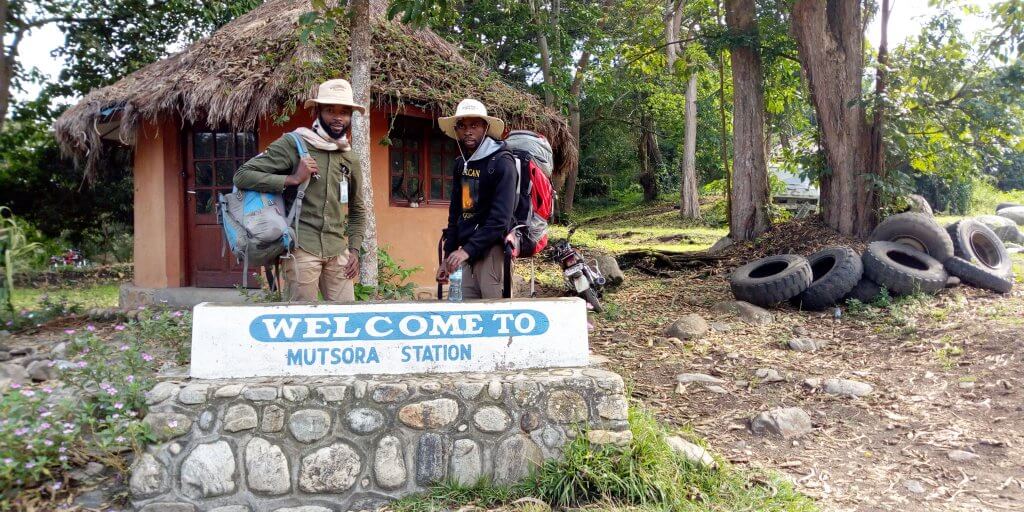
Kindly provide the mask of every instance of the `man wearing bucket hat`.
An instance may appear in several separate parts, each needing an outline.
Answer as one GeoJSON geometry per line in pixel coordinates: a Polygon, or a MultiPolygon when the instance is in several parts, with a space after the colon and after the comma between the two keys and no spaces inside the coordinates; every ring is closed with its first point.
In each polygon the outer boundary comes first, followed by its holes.
{"type": "Polygon", "coordinates": [[[486,299],[501,298],[505,279],[504,262],[504,239],[512,220],[517,192],[516,188],[518,173],[513,155],[502,141],[505,125],[502,120],[488,115],[486,107],[475,99],[466,99],[460,102],[453,116],[438,118],[438,124],[443,132],[457,141],[462,156],[456,159],[453,175],[448,225],[444,233],[444,259],[438,270],[437,277],[439,282],[447,281],[449,274],[462,267],[462,296],[467,299],[482,298],[486,299]]]}
{"type": "Polygon", "coordinates": [[[295,247],[290,256],[282,258],[282,272],[285,283],[285,299],[292,301],[312,302],[317,300],[319,291],[327,301],[354,301],[354,279],[358,273],[358,256],[365,230],[365,217],[359,162],[351,153],[350,130],[353,109],[365,114],[365,108],[354,101],[351,86],[347,80],[335,79],[320,84],[316,97],[305,101],[305,108],[312,109],[314,120],[311,127],[302,127],[277,139],[262,153],[242,165],[233,177],[237,188],[272,193],[284,193],[287,211],[296,199],[298,185],[309,181],[301,201],[295,247]],[[304,157],[300,156],[300,145],[309,153],[304,157]]]}

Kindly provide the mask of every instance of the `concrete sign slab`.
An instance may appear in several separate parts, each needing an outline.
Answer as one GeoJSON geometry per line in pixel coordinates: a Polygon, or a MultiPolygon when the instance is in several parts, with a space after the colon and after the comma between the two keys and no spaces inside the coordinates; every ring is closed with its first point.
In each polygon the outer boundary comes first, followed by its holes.
{"type": "Polygon", "coordinates": [[[577,298],[502,301],[251,305],[204,303],[194,307],[191,353],[191,376],[195,378],[239,378],[261,376],[353,375],[500,371],[532,368],[584,366],[588,363],[588,338],[585,302],[577,298]]]}

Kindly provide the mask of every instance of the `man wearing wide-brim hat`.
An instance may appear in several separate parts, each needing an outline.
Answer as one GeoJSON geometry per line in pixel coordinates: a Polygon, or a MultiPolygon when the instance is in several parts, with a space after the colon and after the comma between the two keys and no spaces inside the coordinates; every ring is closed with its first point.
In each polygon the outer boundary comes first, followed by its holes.
{"type": "Polygon", "coordinates": [[[282,258],[282,272],[285,283],[284,297],[291,301],[313,302],[321,293],[326,301],[354,302],[354,279],[358,273],[358,257],[365,230],[365,213],[359,163],[351,152],[350,139],[351,118],[354,109],[365,115],[365,108],[354,101],[351,86],[345,79],[328,80],[319,86],[316,97],[306,100],[303,106],[312,110],[314,121],[311,127],[303,127],[292,132],[300,137],[309,156],[301,159],[296,141],[286,134],[269,145],[267,150],[242,165],[234,175],[234,184],[239,188],[271,193],[284,193],[288,210],[295,199],[298,186],[308,180],[298,220],[295,248],[287,258],[282,258]]]}
{"type": "Polygon", "coordinates": [[[448,224],[444,236],[444,259],[437,273],[438,282],[447,282],[449,274],[462,267],[462,296],[467,299],[485,298],[502,298],[504,279],[509,279],[504,270],[504,238],[511,226],[517,193],[518,172],[514,157],[502,141],[506,125],[501,119],[489,115],[485,106],[477,100],[465,99],[459,103],[454,116],[438,118],[438,124],[443,132],[457,141],[461,156],[456,159],[453,175],[448,224]]]}

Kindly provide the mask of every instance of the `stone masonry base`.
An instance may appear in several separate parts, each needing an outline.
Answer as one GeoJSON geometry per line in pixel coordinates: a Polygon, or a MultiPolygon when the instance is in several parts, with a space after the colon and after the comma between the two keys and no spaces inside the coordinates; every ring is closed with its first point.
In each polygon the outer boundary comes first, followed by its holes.
{"type": "Polygon", "coordinates": [[[382,504],[449,479],[469,485],[483,478],[502,484],[518,481],[543,460],[560,456],[563,446],[583,429],[594,444],[630,442],[623,380],[616,373],[594,368],[570,368],[501,373],[356,378],[348,377],[161,382],[146,395],[152,409],[145,419],[160,442],[150,446],[133,464],[130,481],[132,503],[142,512],[334,512],[375,509],[382,504]]]}

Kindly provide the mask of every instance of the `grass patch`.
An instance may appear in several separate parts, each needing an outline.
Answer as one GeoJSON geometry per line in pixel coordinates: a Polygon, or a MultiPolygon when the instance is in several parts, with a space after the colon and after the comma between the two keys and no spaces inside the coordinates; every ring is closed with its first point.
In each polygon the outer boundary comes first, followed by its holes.
{"type": "Polygon", "coordinates": [[[697,511],[706,510],[809,511],[818,509],[811,499],[795,491],[792,485],[773,473],[737,469],[720,460],[718,469],[710,469],[690,463],[674,452],[666,442],[666,432],[651,415],[637,409],[631,409],[629,421],[634,438],[628,447],[621,448],[592,446],[582,434],[565,447],[563,458],[546,462],[521,484],[509,487],[494,486],[484,482],[470,488],[448,483],[435,487],[426,494],[405,498],[388,507],[395,512],[422,512],[474,506],[485,509],[524,510],[541,510],[586,507],[591,510],[697,511]]]}
{"type": "Polygon", "coordinates": [[[112,308],[118,306],[120,283],[110,283],[71,288],[14,288],[12,296],[14,306],[17,310],[35,307],[39,303],[46,297],[55,302],[65,302],[78,305],[84,308],[112,308]]]}

